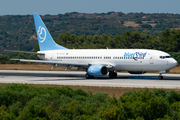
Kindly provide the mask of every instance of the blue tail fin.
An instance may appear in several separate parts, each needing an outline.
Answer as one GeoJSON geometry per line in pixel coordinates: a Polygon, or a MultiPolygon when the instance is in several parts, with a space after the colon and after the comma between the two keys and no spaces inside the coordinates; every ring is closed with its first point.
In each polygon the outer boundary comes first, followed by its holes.
{"type": "Polygon", "coordinates": [[[35,13],[33,14],[34,18],[35,24],[37,34],[38,40],[40,51],[53,50],[68,49],[64,47],[59,45],[56,43],[55,42],[51,36],[45,25],[39,15],[40,14],[35,13]]]}

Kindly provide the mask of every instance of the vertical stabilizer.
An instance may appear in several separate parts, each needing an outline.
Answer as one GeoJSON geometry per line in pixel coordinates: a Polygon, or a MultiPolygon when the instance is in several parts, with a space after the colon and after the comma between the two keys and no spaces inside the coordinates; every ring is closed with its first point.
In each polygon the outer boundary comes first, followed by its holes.
{"type": "Polygon", "coordinates": [[[55,42],[51,36],[45,25],[39,15],[40,14],[35,13],[33,14],[34,18],[35,24],[37,34],[38,40],[40,51],[53,50],[55,50],[68,49],[64,47],[59,45],[56,43],[55,42]]]}

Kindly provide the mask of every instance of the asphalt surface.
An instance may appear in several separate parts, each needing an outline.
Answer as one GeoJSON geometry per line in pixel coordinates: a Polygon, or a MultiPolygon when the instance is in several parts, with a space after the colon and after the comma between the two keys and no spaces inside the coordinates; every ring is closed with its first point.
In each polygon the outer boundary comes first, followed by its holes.
{"type": "Polygon", "coordinates": [[[70,85],[87,86],[91,86],[112,87],[127,87],[146,88],[144,87],[151,88],[173,88],[180,89],[180,74],[163,74],[164,79],[163,80],[159,80],[158,78],[159,74],[149,73],[138,75],[131,74],[127,73],[118,73],[118,74],[117,78],[113,79],[111,79],[107,76],[101,77],[95,77],[95,79],[87,79],[83,76],[85,76],[85,72],[81,72],[73,71],[72,72],[66,71],[34,71],[14,70],[0,70],[0,83],[17,83],[26,84],[24,83],[31,84],[39,84],[60,85],[70,85]]]}

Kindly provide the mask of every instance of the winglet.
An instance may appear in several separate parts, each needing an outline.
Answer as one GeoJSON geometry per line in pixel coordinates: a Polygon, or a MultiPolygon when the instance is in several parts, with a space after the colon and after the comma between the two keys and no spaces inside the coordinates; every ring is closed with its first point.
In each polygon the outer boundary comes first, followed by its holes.
{"type": "Polygon", "coordinates": [[[37,34],[38,40],[40,51],[55,50],[68,49],[64,47],[59,45],[56,43],[55,42],[51,36],[45,25],[42,20],[38,13],[34,13],[33,15],[34,17],[35,25],[37,34]]]}

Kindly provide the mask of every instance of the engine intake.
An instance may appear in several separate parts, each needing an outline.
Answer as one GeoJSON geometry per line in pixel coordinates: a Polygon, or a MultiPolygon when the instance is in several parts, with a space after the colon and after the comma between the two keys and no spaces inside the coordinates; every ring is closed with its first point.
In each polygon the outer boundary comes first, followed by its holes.
{"type": "Polygon", "coordinates": [[[90,66],[87,70],[87,73],[92,76],[98,76],[107,75],[108,71],[107,67],[103,65],[94,65],[90,66]]]}

